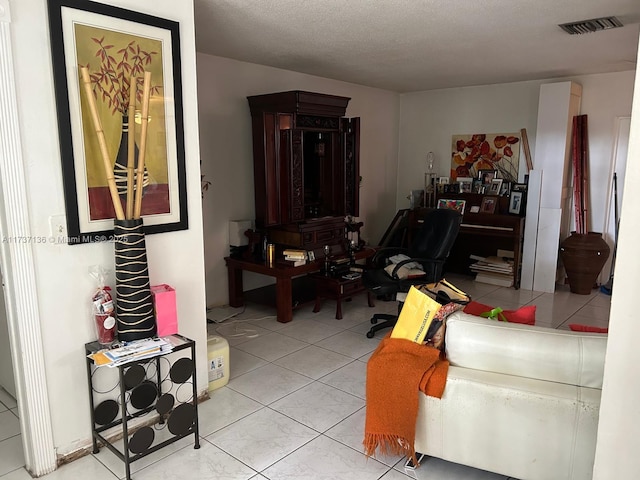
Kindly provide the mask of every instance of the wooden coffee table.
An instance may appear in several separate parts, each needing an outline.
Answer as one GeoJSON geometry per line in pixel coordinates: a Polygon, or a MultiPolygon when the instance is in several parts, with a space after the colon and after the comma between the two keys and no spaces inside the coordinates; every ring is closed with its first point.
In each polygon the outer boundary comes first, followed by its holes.
{"type": "Polygon", "coordinates": [[[315,313],[319,312],[324,299],[331,299],[337,302],[335,319],[342,319],[342,300],[350,300],[355,295],[367,291],[368,302],[369,307],[375,306],[371,293],[366,290],[363,285],[360,277],[353,279],[348,279],[341,276],[332,276],[321,273],[310,275],[316,280],[316,299],[313,311],[315,313]]]}

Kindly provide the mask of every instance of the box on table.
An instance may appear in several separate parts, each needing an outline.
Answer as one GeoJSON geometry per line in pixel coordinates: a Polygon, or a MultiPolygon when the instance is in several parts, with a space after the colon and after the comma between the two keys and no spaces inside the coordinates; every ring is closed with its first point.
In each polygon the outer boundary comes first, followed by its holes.
{"type": "Polygon", "coordinates": [[[166,336],[178,333],[177,309],[176,304],[176,292],[172,287],[166,284],[156,285],[151,287],[151,292],[153,297],[157,328],[157,334],[159,337],[166,336]]]}

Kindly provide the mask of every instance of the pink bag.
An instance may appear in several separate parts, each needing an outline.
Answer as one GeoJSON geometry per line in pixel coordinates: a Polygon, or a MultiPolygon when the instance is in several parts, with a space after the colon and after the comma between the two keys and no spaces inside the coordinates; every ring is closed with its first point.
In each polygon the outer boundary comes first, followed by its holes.
{"type": "Polygon", "coordinates": [[[165,284],[150,287],[153,295],[158,337],[166,336],[178,333],[178,327],[176,301],[176,294],[174,289],[170,286],[165,284]]]}

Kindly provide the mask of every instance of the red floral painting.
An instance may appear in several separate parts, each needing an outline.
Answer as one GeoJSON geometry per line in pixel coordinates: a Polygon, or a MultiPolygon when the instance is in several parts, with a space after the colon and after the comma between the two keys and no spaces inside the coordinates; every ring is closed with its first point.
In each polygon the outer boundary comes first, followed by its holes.
{"type": "Polygon", "coordinates": [[[520,137],[518,133],[508,133],[506,134],[487,134],[453,135],[452,142],[451,177],[453,182],[458,177],[477,177],[480,170],[498,170],[498,176],[506,182],[517,182],[518,176],[520,149],[520,137]]]}

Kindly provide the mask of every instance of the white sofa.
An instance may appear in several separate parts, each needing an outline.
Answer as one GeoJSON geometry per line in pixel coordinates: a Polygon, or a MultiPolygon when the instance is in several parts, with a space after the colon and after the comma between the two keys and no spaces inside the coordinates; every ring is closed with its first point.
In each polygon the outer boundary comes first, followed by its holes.
{"type": "MultiPolygon", "coordinates": [[[[598,419],[607,336],[602,334],[589,334],[499,322],[457,312],[448,318],[446,332],[446,352],[451,364],[442,400],[421,394],[415,442],[416,452],[523,480],[580,480],[592,478],[598,419]]],[[[427,460],[420,468],[429,468],[427,460]]]]}

